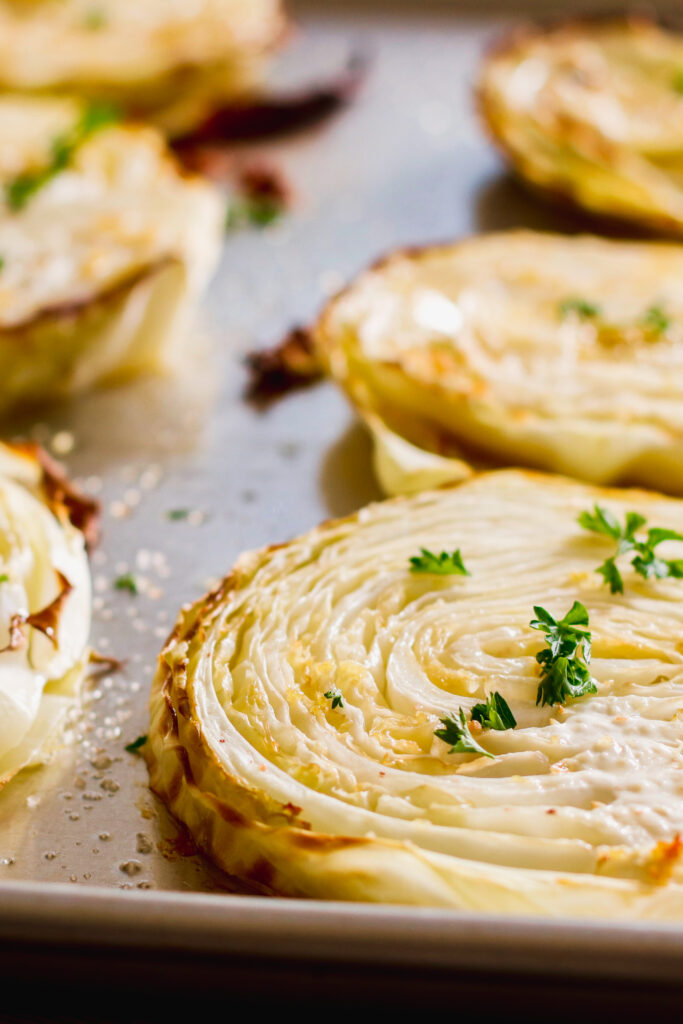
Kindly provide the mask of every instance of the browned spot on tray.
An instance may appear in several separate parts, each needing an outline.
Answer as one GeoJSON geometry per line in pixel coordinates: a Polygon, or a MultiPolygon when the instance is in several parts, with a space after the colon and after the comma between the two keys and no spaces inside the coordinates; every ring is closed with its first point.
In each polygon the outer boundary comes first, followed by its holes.
{"type": "Polygon", "coordinates": [[[195,856],[199,853],[198,848],[188,830],[185,826],[178,822],[174,822],[175,826],[177,830],[175,836],[164,838],[157,843],[157,848],[165,859],[170,860],[195,856]]]}
{"type": "Polygon", "coordinates": [[[308,386],[323,377],[323,370],[316,354],[312,338],[308,330],[301,327],[295,327],[280,344],[270,349],[250,353],[247,357],[247,363],[250,375],[246,393],[248,400],[260,407],[264,407],[278,397],[290,391],[308,386]]]}
{"type": "Polygon", "coordinates": [[[291,189],[281,170],[274,165],[263,160],[251,160],[239,166],[238,174],[241,189],[250,199],[266,199],[284,206],[290,205],[291,199],[291,189]]]}
{"type": "Polygon", "coordinates": [[[191,131],[172,140],[172,145],[182,160],[185,149],[204,143],[216,144],[276,136],[316,124],[335,114],[353,101],[365,80],[370,63],[366,55],[354,54],[340,73],[324,82],[313,84],[292,92],[263,97],[244,103],[225,106],[211,114],[205,121],[191,131]]]}
{"type": "Polygon", "coordinates": [[[106,673],[123,671],[127,663],[126,659],[119,659],[112,656],[106,656],[92,649],[89,658],[89,665],[98,667],[89,673],[90,678],[106,673]]]}

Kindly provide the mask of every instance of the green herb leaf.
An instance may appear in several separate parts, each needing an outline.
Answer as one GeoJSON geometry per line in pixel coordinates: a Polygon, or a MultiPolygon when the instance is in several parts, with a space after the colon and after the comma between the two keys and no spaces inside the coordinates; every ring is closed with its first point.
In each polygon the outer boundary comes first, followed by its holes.
{"type": "Polygon", "coordinates": [[[434,730],[434,735],[446,743],[451,744],[450,753],[474,753],[491,758],[495,756],[480,746],[469,731],[465,711],[461,708],[459,712],[459,720],[449,716],[440,718],[443,728],[434,730]]]}
{"type": "Polygon", "coordinates": [[[601,533],[614,539],[619,539],[622,534],[621,528],[612,513],[596,504],[592,513],[586,511],[582,512],[578,518],[579,524],[584,528],[591,531],[601,533]]]}
{"type": "Polygon", "coordinates": [[[337,688],[333,688],[325,692],[324,696],[332,701],[332,709],[342,708],[344,704],[342,692],[337,688]]]}
{"type": "Polygon", "coordinates": [[[2,573],[4,574],[0,574],[0,583],[10,582],[9,581],[10,576],[6,573],[2,573]]]}
{"type": "Polygon", "coordinates": [[[167,511],[167,518],[171,521],[178,521],[187,519],[190,514],[190,509],[180,508],[179,509],[175,509],[167,511]]]}
{"type": "Polygon", "coordinates": [[[136,753],[147,743],[148,737],[147,735],[142,735],[130,743],[125,746],[125,750],[130,753],[136,753]]]}
{"type": "Polygon", "coordinates": [[[584,319],[588,319],[596,317],[600,315],[601,309],[598,305],[579,297],[569,297],[560,303],[559,310],[561,317],[565,317],[573,313],[584,319]]]}
{"type": "Polygon", "coordinates": [[[591,632],[586,628],[590,621],[586,608],[576,600],[563,619],[557,620],[545,609],[539,606],[533,607],[537,618],[530,622],[531,627],[545,632],[548,646],[535,656],[541,667],[541,678],[537,693],[536,704],[564,704],[568,698],[575,699],[589,693],[597,693],[597,686],[588,669],[591,653],[591,632]]]}
{"type": "Polygon", "coordinates": [[[128,572],[118,577],[115,582],[115,588],[119,590],[126,590],[135,595],[139,594],[139,590],[136,578],[132,572],[128,572]]]}
{"type": "Polygon", "coordinates": [[[486,702],[473,705],[471,716],[472,720],[479,722],[484,729],[493,729],[499,731],[505,731],[516,728],[517,722],[508,704],[499,692],[493,691],[487,698],[486,702]]]}
{"type": "Polygon", "coordinates": [[[284,203],[270,196],[249,197],[235,198],[228,205],[225,222],[225,231],[232,231],[247,226],[266,227],[281,217],[284,211],[284,203]]]}
{"type": "Polygon", "coordinates": [[[615,556],[606,560],[603,564],[597,568],[597,572],[602,575],[606,583],[609,585],[611,593],[624,593],[624,588],[623,579],[617,566],[615,556]]]}
{"type": "Polygon", "coordinates": [[[578,522],[583,528],[606,535],[617,542],[617,552],[596,569],[610,587],[611,593],[624,593],[623,579],[615,561],[618,557],[628,552],[633,552],[631,563],[634,570],[646,579],[671,577],[680,579],[683,560],[664,560],[657,557],[655,553],[656,547],[663,542],[671,540],[683,541],[683,534],[673,530],[664,528],[649,528],[646,539],[639,541],[635,533],[647,523],[646,518],[635,512],[627,512],[623,528],[618,522],[612,513],[595,504],[593,513],[583,512],[578,518],[578,522]]]}
{"type": "Polygon", "coordinates": [[[660,306],[654,305],[646,310],[641,319],[640,323],[651,335],[658,336],[667,331],[671,324],[671,319],[663,310],[660,306]]]}
{"type": "Polygon", "coordinates": [[[460,550],[456,550],[450,554],[444,551],[437,555],[424,548],[420,548],[422,555],[410,557],[410,571],[414,573],[427,573],[441,575],[470,575],[464,565],[460,550]]]}
{"type": "Polygon", "coordinates": [[[79,120],[69,133],[55,138],[52,144],[52,159],[47,165],[34,171],[23,172],[5,185],[5,198],[10,209],[16,212],[24,208],[32,197],[70,164],[78,148],[93,134],[118,120],[120,116],[118,110],[109,104],[91,103],[83,111],[79,120]]]}

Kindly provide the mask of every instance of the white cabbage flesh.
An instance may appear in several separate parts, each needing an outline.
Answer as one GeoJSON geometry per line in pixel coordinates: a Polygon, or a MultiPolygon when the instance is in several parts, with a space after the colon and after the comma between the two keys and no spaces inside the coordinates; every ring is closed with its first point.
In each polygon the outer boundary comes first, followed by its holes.
{"type": "MultiPolygon", "coordinates": [[[[613,552],[613,542],[582,530],[576,516],[599,501],[620,518],[635,509],[657,526],[683,530],[683,503],[638,491],[604,491],[555,477],[512,470],[479,475],[456,487],[387,501],[282,545],[244,556],[220,588],[183,614],[162,656],[152,694],[149,757],[152,785],[210,855],[230,873],[290,895],[398,902],[485,910],[625,918],[683,918],[682,772],[683,766],[683,582],[675,579],[645,580],[624,565],[625,594],[613,596],[594,569],[613,552]],[[576,599],[587,607],[593,638],[592,670],[599,692],[560,706],[536,706],[542,635],[529,627],[537,604],[561,618],[576,599]],[[494,691],[503,694],[518,722],[515,730],[479,732],[477,739],[495,758],[449,753],[449,746],[434,735],[442,716],[467,713],[494,691]],[[469,576],[415,574],[408,561],[423,547],[436,553],[460,548],[469,576]],[[333,709],[330,692],[341,693],[344,706],[333,709]]],[[[670,542],[664,557],[679,557],[678,544],[670,542]]]]}
{"type": "Polygon", "coordinates": [[[5,785],[21,768],[44,761],[61,742],[61,726],[68,711],[76,705],[88,651],[91,597],[90,577],[83,535],[63,517],[58,518],[45,503],[40,492],[41,468],[34,459],[4,445],[0,447],[0,649],[0,786],[5,785]],[[53,640],[23,620],[44,610],[61,595],[65,580],[71,588],[62,600],[53,640]],[[26,641],[18,646],[10,644],[12,620],[18,621],[26,641]]]}

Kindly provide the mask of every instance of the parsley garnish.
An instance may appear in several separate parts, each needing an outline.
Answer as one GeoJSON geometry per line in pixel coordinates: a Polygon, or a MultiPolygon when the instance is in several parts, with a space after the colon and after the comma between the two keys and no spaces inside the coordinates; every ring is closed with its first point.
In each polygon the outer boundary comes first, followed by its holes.
{"type": "Polygon", "coordinates": [[[130,743],[125,746],[125,750],[130,753],[137,753],[146,743],[148,739],[147,735],[142,735],[130,743]]]}
{"type": "Polygon", "coordinates": [[[135,595],[139,594],[139,590],[136,578],[132,572],[127,572],[116,579],[115,584],[115,588],[119,590],[126,590],[135,595]]]}
{"type": "Polygon", "coordinates": [[[117,110],[109,104],[92,103],[84,109],[79,120],[69,133],[59,136],[53,141],[51,159],[46,166],[37,170],[24,172],[7,183],[5,187],[6,202],[12,211],[19,211],[24,208],[31,198],[69,165],[79,147],[93,134],[116,121],[119,117],[117,110]]]}
{"type": "Polygon", "coordinates": [[[333,688],[324,693],[325,698],[332,700],[332,709],[340,708],[344,706],[343,696],[341,691],[337,688],[333,688]]]}
{"type": "Polygon", "coordinates": [[[491,758],[495,756],[480,746],[472,735],[468,727],[465,711],[461,708],[459,712],[459,721],[450,715],[440,718],[443,728],[434,730],[434,735],[446,743],[451,744],[450,753],[476,753],[491,758]]]}
{"type": "Polygon", "coordinates": [[[0,583],[4,583],[9,581],[9,575],[6,573],[4,573],[0,575],[0,583]]]}
{"type": "Polygon", "coordinates": [[[178,509],[172,509],[167,512],[167,518],[171,521],[178,521],[187,519],[190,514],[190,509],[180,508],[178,509]]]}
{"type": "Polygon", "coordinates": [[[479,722],[484,729],[493,729],[499,731],[505,731],[516,728],[517,722],[509,706],[500,693],[494,691],[487,698],[486,702],[479,703],[473,706],[471,716],[473,720],[479,722]]]}
{"type": "Polygon", "coordinates": [[[599,306],[587,300],[577,297],[571,297],[562,301],[559,306],[560,316],[565,317],[571,313],[576,313],[580,318],[588,319],[596,317],[600,314],[601,310],[599,306]]]}
{"type": "Polygon", "coordinates": [[[641,326],[653,336],[658,336],[668,330],[671,324],[671,319],[663,310],[660,306],[654,305],[646,310],[641,319],[641,326]]]}
{"type": "Polygon", "coordinates": [[[225,230],[230,231],[238,229],[244,226],[252,225],[258,227],[265,227],[277,220],[283,214],[284,208],[283,202],[271,196],[255,196],[249,197],[237,198],[231,201],[227,210],[225,222],[225,230]]]}
{"type": "Polygon", "coordinates": [[[557,620],[545,609],[540,606],[533,606],[536,618],[529,623],[531,627],[545,632],[548,646],[536,655],[536,659],[541,666],[541,679],[537,693],[536,704],[563,704],[569,698],[577,698],[589,693],[597,693],[597,686],[588,669],[591,653],[591,632],[584,628],[589,622],[587,610],[580,602],[576,601],[562,620],[557,620]]]}
{"type": "Polygon", "coordinates": [[[683,541],[683,535],[671,529],[652,528],[648,530],[646,540],[636,540],[636,532],[647,523],[646,518],[635,512],[627,512],[623,528],[618,522],[615,516],[608,510],[595,505],[593,513],[585,511],[579,516],[578,521],[583,528],[607,536],[617,542],[617,549],[614,555],[604,561],[597,570],[609,585],[612,593],[623,593],[624,589],[623,579],[615,561],[621,555],[628,552],[634,553],[631,563],[634,570],[646,579],[671,577],[676,578],[683,578],[683,559],[667,560],[658,558],[655,553],[656,546],[667,540],[676,540],[683,541]]]}
{"type": "Polygon", "coordinates": [[[427,573],[441,575],[470,575],[464,565],[460,549],[455,550],[450,554],[444,551],[437,555],[424,548],[420,548],[422,555],[410,557],[410,571],[414,573],[427,573]]]}

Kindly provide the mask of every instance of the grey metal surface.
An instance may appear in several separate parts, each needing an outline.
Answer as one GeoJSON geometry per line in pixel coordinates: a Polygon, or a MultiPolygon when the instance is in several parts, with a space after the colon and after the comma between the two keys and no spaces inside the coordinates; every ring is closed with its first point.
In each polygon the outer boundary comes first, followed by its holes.
{"type": "MultiPolygon", "coordinates": [[[[198,857],[186,855],[172,822],[147,790],[145,766],[123,747],[146,729],[147,694],[155,658],[181,604],[194,599],[229,568],[240,551],[290,537],[331,515],[344,514],[379,495],[371,473],[368,441],[337,391],[328,384],[288,397],[261,414],[243,402],[245,351],[277,341],[291,324],[309,321],[329,294],[361,267],[391,247],[517,225],[573,229],[565,214],[552,215],[509,181],[477,122],[470,92],[483,48],[501,27],[500,19],[431,5],[368,5],[301,4],[301,35],[279,71],[283,77],[312,77],[341,62],[351,46],[374,53],[374,68],[359,103],[323,128],[262,149],[284,169],[296,192],[296,208],[280,225],[230,236],[180,376],[102,392],[52,411],[42,424],[22,427],[62,455],[70,471],[104,502],[104,542],[94,558],[95,609],[92,641],[100,652],[129,659],[125,672],[105,676],[91,686],[73,755],[62,764],[20,777],[0,800],[0,934],[81,937],[95,932],[128,941],[141,906],[116,890],[144,887],[145,929],[137,938],[151,945],[165,922],[185,921],[186,942],[227,949],[248,932],[275,952],[286,934],[302,936],[292,955],[310,955],[321,936],[353,935],[377,955],[404,960],[409,929],[426,928],[423,948],[436,957],[439,936],[456,941],[453,915],[358,907],[333,910],[322,905],[271,902],[266,911],[251,899],[220,896],[183,900],[156,890],[221,890],[227,883],[198,857]],[[114,578],[130,569],[139,576],[143,590],[137,597],[114,589],[114,578]],[[86,889],[77,894],[52,882],[114,890],[114,896],[86,889]],[[192,514],[171,522],[168,511],[183,508],[192,514]]],[[[474,956],[483,965],[514,939],[528,950],[550,941],[574,952],[574,970],[623,971],[625,949],[646,951],[627,962],[650,976],[671,977],[683,940],[665,929],[609,930],[504,924],[486,918],[479,922],[474,956]]]]}

